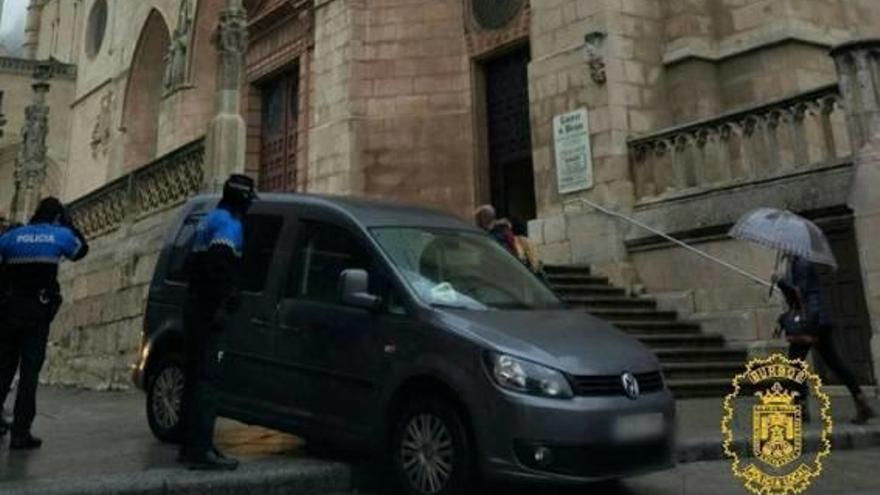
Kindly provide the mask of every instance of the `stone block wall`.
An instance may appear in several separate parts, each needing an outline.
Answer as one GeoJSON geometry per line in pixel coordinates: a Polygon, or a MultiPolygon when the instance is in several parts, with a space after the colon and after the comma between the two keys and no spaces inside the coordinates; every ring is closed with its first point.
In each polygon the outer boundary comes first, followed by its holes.
{"type": "Polygon", "coordinates": [[[617,209],[629,209],[633,202],[633,189],[626,142],[630,135],[647,132],[665,125],[665,99],[662,63],[662,11],[660,2],[569,2],[532,2],[532,62],[529,69],[532,122],[532,140],[539,219],[530,223],[529,232],[540,240],[542,253],[550,261],[588,261],[619,283],[629,284],[631,272],[627,266],[621,236],[604,227],[596,233],[586,230],[591,225],[603,225],[603,219],[590,210],[566,203],[583,195],[592,200],[617,209]],[[585,106],[589,112],[595,184],[591,191],[563,196],[558,195],[552,128],[553,116],[585,106]],[[605,33],[606,39],[596,54],[604,59],[607,82],[593,80],[585,62],[585,35],[593,32],[605,33]]]}
{"type": "Polygon", "coordinates": [[[473,92],[463,19],[464,2],[456,0],[386,0],[379,2],[367,2],[362,47],[356,51],[351,91],[360,119],[354,123],[358,168],[362,178],[363,195],[373,197],[382,197],[440,208],[468,218],[475,207],[475,194],[473,92]]]}
{"type": "Polygon", "coordinates": [[[309,134],[309,147],[308,151],[309,175],[308,192],[350,194],[360,188],[354,170],[354,148],[351,138],[355,115],[350,89],[352,82],[353,52],[362,45],[363,13],[365,2],[361,0],[323,0],[315,3],[315,39],[313,77],[315,91],[312,98],[313,119],[309,134]]]}
{"type": "Polygon", "coordinates": [[[123,389],[131,387],[129,366],[135,362],[140,342],[144,310],[149,286],[164,236],[180,209],[175,207],[122,226],[114,232],[92,239],[88,256],[80,262],[65,264],[59,276],[65,301],[52,327],[43,378],[47,383],[82,386],[100,389],[123,389]]]}

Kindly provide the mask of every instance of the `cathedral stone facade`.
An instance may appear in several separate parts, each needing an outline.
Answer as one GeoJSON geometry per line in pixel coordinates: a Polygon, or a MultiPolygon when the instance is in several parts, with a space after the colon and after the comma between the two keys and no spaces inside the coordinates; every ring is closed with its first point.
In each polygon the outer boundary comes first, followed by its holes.
{"type": "MultiPolygon", "coordinates": [[[[814,218],[829,233],[842,265],[827,287],[843,324],[839,343],[858,361],[864,384],[874,384],[873,360],[880,348],[880,258],[871,247],[880,238],[873,196],[855,192],[856,176],[878,184],[871,145],[880,106],[878,44],[863,42],[880,32],[880,3],[870,0],[226,0],[30,0],[24,53],[33,61],[51,60],[67,69],[51,82],[48,139],[55,183],[42,189],[70,201],[96,248],[88,260],[64,271],[68,298],[55,326],[47,376],[50,381],[109,387],[127,386],[127,367],[137,349],[145,292],[167,222],[184,199],[213,185],[229,171],[245,171],[256,178],[262,190],[368,196],[436,207],[467,218],[478,204],[491,203],[504,215],[526,223],[547,263],[586,265],[634,293],[651,292],[666,306],[724,336],[730,345],[760,351],[768,346],[778,302],[768,302],[765,288],[577,200],[585,199],[672,234],[717,257],[769,278],[774,255],[727,239],[724,233],[738,216],[756,206],[785,207],[814,218]],[[566,121],[584,133],[564,139],[566,121]]],[[[17,161],[0,157],[0,212],[15,201],[10,183],[17,161]]],[[[4,113],[19,124],[6,126],[4,141],[15,144],[24,109],[4,104],[4,113]]],[[[12,80],[0,62],[0,81],[12,80]]]]}

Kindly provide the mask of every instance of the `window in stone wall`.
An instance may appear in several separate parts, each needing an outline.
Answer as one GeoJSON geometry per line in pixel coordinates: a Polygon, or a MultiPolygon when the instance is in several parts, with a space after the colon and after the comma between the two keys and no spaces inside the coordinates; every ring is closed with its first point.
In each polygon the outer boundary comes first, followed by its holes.
{"type": "Polygon", "coordinates": [[[474,19],[479,26],[485,29],[499,29],[503,27],[516,17],[517,14],[523,6],[524,0],[470,0],[474,19]]]}
{"type": "Polygon", "coordinates": [[[95,57],[100,51],[104,38],[106,29],[108,12],[106,0],[96,0],[93,4],[87,20],[86,48],[86,52],[89,57],[95,57]]]}

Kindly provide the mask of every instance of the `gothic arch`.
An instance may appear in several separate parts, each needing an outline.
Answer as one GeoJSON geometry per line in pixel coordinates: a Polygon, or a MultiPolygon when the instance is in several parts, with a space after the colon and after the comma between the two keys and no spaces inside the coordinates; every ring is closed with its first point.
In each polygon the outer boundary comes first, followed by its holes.
{"type": "Polygon", "coordinates": [[[133,55],[129,73],[122,115],[122,124],[126,137],[123,172],[142,166],[155,158],[157,148],[159,112],[163,92],[164,58],[170,43],[170,32],[163,16],[154,8],[148,16],[144,24],[133,55]]]}

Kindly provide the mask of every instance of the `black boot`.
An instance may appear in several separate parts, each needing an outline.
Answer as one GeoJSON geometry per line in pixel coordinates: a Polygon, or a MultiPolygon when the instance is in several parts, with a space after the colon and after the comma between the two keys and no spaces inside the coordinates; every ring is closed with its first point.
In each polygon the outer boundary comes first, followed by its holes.
{"type": "Polygon", "coordinates": [[[239,462],[235,459],[229,458],[221,454],[214,449],[210,449],[204,456],[198,457],[191,457],[186,460],[187,467],[191,470],[216,471],[229,471],[237,469],[239,462]]]}
{"type": "Polygon", "coordinates": [[[868,402],[864,394],[859,394],[853,398],[856,406],[857,413],[852,422],[853,424],[862,425],[867,423],[871,419],[875,417],[876,413],[868,402]]]}
{"type": "Polygon", "coordinates": [[[10,450],[26,450],[39,449],[42,445],[42,440],[33,436],[29,433],[23,434],[13,434],[10,441],[10,450]]]}

